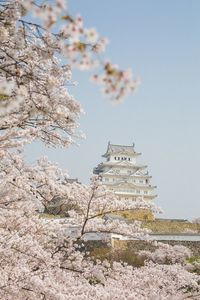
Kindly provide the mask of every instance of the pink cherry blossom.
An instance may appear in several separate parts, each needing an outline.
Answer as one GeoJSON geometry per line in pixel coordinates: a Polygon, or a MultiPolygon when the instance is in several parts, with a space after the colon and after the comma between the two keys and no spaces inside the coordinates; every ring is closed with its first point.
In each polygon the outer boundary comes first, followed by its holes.
{"type": "Polygon", "coordinates": [[[68,86],[73,84],[71,77],[73,66],[82,70],[100,67],[92,79],[101,86],[104,94],[108,95],[113,101],[119,101],[127,94],[135,90],[138,84],[129,70],[125,71],[107,61],[103,63],[99,56],[105,49],[108,40],[101,37],[93,27],[85,29],[81,16],[72,17],[68,10],[64,0],[47,1],[23,0],[0,0],[0,157],[1,161],[0,176],[0,299],[61,300],[105,299],[127,300],[200,299],[200,288],[199,263],[190,264],[184,260],[192,255],[189,250],[182,246],[172,246],[160,244],[153,253],[147,251],[139,254],[146,257],[145,266],[138,268],[122,263],[94,260],[84,246],[88,234],[100,234],[105,241],[113,233],[132,239],[148,239],[148,231],[141,227],[141,223],[136,221],[130,224],[122,220],[111,218],[112,214],[120,211],[144,208],[155,212],[156,208],[151,204],[142,200],[124,202],[118,199],[102,185],[98,177],[92,177],[90,185],[86,186],[78,183],[69,183],[67,173],[43,157],[31,165],[26,163],[23,156],[23,146],[38,139],[50,147],[69,146],[79,134],[77,130],[79,117],[83,110],[79,102],[69,92],[68,86]],[[49,218],[43,213],[52,202],[61,199],[64,206],[65,217],[60,216],[49,218]],[[56,22],[61,21],[60,27],[56,22]]]}

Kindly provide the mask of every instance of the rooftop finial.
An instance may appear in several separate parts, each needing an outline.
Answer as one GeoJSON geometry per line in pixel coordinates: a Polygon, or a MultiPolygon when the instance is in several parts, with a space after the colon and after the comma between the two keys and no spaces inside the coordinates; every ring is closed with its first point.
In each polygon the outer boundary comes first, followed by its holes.
{"type": "Polygon", "coordinates": [[[134,142],[132,143],[133,147],[135,147],[135,143],[134,142]]]}

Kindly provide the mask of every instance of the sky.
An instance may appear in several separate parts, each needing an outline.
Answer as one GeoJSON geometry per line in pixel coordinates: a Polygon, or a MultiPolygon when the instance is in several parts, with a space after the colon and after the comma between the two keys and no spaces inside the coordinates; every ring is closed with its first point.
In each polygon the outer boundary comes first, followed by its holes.
{"type": "Polygon", "coordinates": [[[68,6],[71,14],[81,14],[87,27],[95,27],[101,36],[107,36],[110,42],[105,55],[122,68],[131,68],[136,77],[141,79],[141,84],[136,93],[126,98],[123,104],[113,105],[103,97],[98,87],[89,83],[89,73],[73,71],[73,79],[79,83],[77,87],[71,87],[70,91],[80,102],[86,114],[81,117],[79,129],[86,134],[86,139],[77,141],[79,146],[73,145],[67,149],[52,149],[46,148],[39,143],[35,143],[27,147],[26,154],[28,161],[32,162],[40,156],[47,155],[51,161],[56,162],[63,168],[67,170],[71,177],[77,177],[82,183],[88,183],[94,167],[104,159],[100,156],[105,153],[108,141],[114,144],[131,145],[134,141],[136,151],[142,152],[139,162],[148,165],[148,169],[152,177],[152,184],[157,186],[155,204],[162,208],[164,213],[157,217],[193,219],[200,216],[200,116],[200,38],[199,34],[200,24],[200,0],[153,0],[149,1],[145,0],[69,0],[68,6]]]}

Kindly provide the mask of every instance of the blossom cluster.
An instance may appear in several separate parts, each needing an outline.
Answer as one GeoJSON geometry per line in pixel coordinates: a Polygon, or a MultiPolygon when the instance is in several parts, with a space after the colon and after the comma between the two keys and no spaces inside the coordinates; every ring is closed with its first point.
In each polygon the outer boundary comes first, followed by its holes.
{"type": "Polygon", "coordinates": [[[139,80],[133,80],[132,78],[132,74],[131,70],[126,70],[124,71],[119,69],[118,66],[114,65],[109,62],[105,62],[103,66],[103,70],[102,74],[96,74],[91,77],[91,81],[96,83],[102,85],[103,93],[108,96],[114,101],[117,100],[119,101],[123,99],[125,95],[134,91],[135,91],[139,84],[139,80]]]}
{"type": "Polygon", "coordinates": [[[186,263],[186,259],[190,258],[192,254],[190,250],[186,247],[182,245],[175,245],[173,246],[168,244],[162,243],[158,242],[160,243],[156,243],[157,249],[153,252],[148,251],[144,250],[143,251],[139,251],[139,256],[149,261],[149,260],[159,264],[177,264],[175,263],[184,264],[186,263]]]}

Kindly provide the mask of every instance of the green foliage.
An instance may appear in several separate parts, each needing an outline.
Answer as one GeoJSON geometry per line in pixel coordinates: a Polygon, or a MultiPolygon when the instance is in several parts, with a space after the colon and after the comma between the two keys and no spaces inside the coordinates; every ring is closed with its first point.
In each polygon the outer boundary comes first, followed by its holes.
{"type": "Polygon", "coordinates": [[[200,263],[200,256],[193,256],[189,258],[186,260],[188,263],[196,263],[194,262],[200,263]]]}
{"type": "Polygon", "coordinates": [[[61,218],[61,216],[52,214],[42,213],[40,215],[39,213],[39,218],[50,219],[57,219],[61,218]]]}
{"type": "Polygon", "coordinates": [[[0,101],[3,101],[8,99],[10,97],[8,95],[2,94],[0,92],[0,101]]]}
{"type": "Polygon", "coordinates": [[[107,260],[112,264],[114,261],[128,263],[126,264],[131,265],[135,267],[140,267],[144,265],[144,260],[138,256],[134,250],[132,249],[116,249],[104,247],[100,247],[102,248],[95,248],[91,251],[91,255],[94,259],[98,259],[102,261],[105,260],[107,260]]]}

